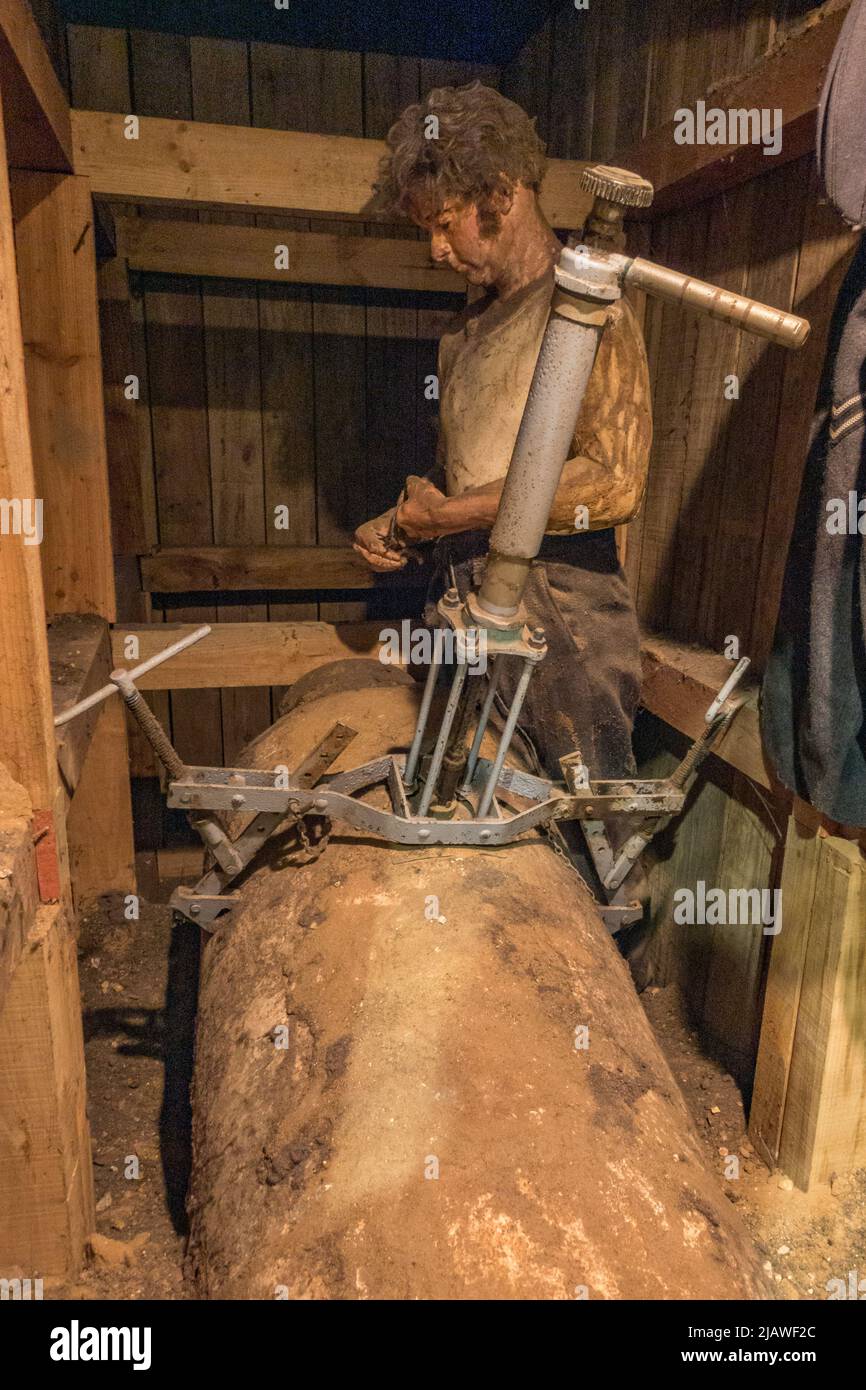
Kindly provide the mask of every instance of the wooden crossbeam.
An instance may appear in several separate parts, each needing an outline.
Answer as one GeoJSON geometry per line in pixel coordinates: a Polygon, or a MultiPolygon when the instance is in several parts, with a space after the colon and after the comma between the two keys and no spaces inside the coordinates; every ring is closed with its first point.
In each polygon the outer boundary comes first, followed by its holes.
{"type": "MultiPolygon", "coordinates": [[[[164,119],[74,109],[71,114],[76,172],[90,178],[94,195],[140,203],[167,203],[280,213],[314,213],[341,217],[373,219],[369,204],[380,160],[387,150],[384,141],[359,138],[164,119]]],[[[579,187],[584,161],[550,160],[541,193],[541,205],[552,226],[569,229],[582,226],[593,199],[579,187]]]]}
{"type": "Polygon", "coordinates": [[[676,119],[668,121],[629,148],[619,151],[612,162],[640,173],[655,185],[655,197],[649,215],[655,215],[695,203],[809,152],[814,148],[816,115],[822,85],[849,5],[829,6],[747,72],[717,85],[703,97],[707,109],[779,111],[782,130],[781,150],[775,155],[764,155],[762,144],[748,143],[733,144],[675,143],[676,119]]]}
{"type": "Polygon", "coordinates": [[[389,289],[462,293],[466,284],[453,270],[432,264],[426,243],[403,238],[353,237],[322,233],[293,232],[222,224],[127,218],[118,220],[118,249],[133,270],[264,281],[380,287],[389,289]]]}
{"type": "MultiPolygon", "coordinates": [[[[674,641],[656,634],[645,633],[642,642],[643,678],[641,692],[641,705],[692,740],[706,729],[704,714],[733,669],[731,662],[723,655],[674,641]]],[[[763,787],[771,790],[773,783],[763,755],[757,710],[757,685],[745,679],[738,688],[737,697],[744,699],[744,705],[713,750],[719,757],[763,787]]]]}
{"type": "Polygon", "coordinates": [[[72,137],[69,107],[29,7],[23,0],[4,0],[0,10],[0,80],[8,159],[10,167],[70,172],[72,166],[72,137]]]}
{"type": "MultiPolygon", "coordinates": [[[[210,689],[289,684],[321,665],[338,659],[375,657],[379,648],[379,632],[390,624],[384,621],[335,624],[312,622],[254,622],[218,624],[210,635],[135,682],[144,690],[210,689]]],[[[157,653],[170,643],[195,630],[196,625],[158,624],[118,626],[113,633],[113,665],[129,668],[157,653]],[[130,635],[138,637],[139,654],[134,660],[126,656],[125,638],[130,635]]]]}
{"type": "Polygon", "coordinates": [[[150,592],[171,593],[237,591],[400,588],[410,583],[423,584],[429,576],[429,569],[412,562],[403,570],[376,574],[352,548],[345,546],[287,546],[261,545],[245,547],[222,547],[214,546],[159,549],[140,558],[143,589],[150,592]]]}

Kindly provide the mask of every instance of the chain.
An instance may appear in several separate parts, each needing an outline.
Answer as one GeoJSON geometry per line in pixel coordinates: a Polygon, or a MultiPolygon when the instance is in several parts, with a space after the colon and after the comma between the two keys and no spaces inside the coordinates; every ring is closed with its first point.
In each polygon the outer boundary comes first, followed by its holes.
{"type": "Polygon", "coordinates": [[[302,855],[299,862],[304,865],[313,862],[325,851],[333,829],[333,821],[328,817],[299,817],[295,823],[302,848],[302,855]],[[308,818],[312,826],[315,822],[319,822],[321,826],[321,834],[315,841],[311,838],[307,824],[308,818]]]}
{"type": "Polygon", "coordinates": [[[553,820],[539,824],[537,828],[548,843],[553,852],[566,863],[567,867],[577,876],[584,887],[593,897],[592,891],[568,852],[565,841],[560,830],[553,820]]]}

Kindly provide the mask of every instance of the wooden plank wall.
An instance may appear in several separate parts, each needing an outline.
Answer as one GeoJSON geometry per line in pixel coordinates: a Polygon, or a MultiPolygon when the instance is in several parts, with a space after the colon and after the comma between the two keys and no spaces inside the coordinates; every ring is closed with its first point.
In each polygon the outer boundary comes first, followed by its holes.
{"type": "MultiPolygon", "coordinates": [[[[694,206],[632,227],[633,251],[809,317],[814,327],[808,348],[795,355],[656,301],[645,304],[644,323],[653,386],[654,444],[647,493],[640,513],[627,530],[626,569],[643,624],[718,651],[731,636],[761,671],[770,647],[830,313],[855,239],[818,193],[813,159],[806,156],[694,206]],[[725,380],[734,373],[739,381],[739,399],[725,399],[725,380]]],[[[656,0],[651,6],[596,0],[583,12],[566,0],[502,74],[500,88],[535,114],[551,155],[613,161],[723,78],[746,70],[814,8],[798,0],[656,0]]],[[[779,887],[789,810],[787,803],[713,761],[700,791],[648,856],[656,931],[651,951],[657,983],[681,982],[694,1018],[747,1089],[754,1071],[769,939],[746,927],[675,926],[672,893],[679,887],[779,887]]],[[[641,732],[646,775],[667,775],[684,749],[680,737],[649,718],[641,732]]]]}
{"type": "MultiPolygon", "coordinates": [[[[104,322],[117,328],[124,312],[132,321],[132,363],[111,352],[114,389],[129,371],[141,377],[138,442],[143,517],[128,516],[126,540],[114,533],[120,554],[134,555],[145,544],[346,544],[359,523],[392,503],[406,474],[426,471],[433,461],[436,402],[425,399],[424,378],[435,369],[436,343],[443,323],[462,303],[462,297],[141,275],[127,306],[106,276],[104,322]],[[275,508],[288,507],[288,529],[274,526],[275,508]]],[[[495,86],[497,70],[465,64],[70,25],[66,33],[71,102],[78,107],[265,127],[382,138],[403,107],[433,86],[467,81],[476,76],[495,86]]],[[[231,762],[242,746],[271,722],[280,691],[265,688],[156,695],[182,757],[199,763],[231,762]]],[[[413,613],[419,594],[328,595],[325,603],[312,590],[286,602],[281,594],[220,595],[204,605],[199,595],[174,596],[151,615],[169,621],[339,620],[413,613]]],[[[366,227],[336,220],[257,217],[258,226],[364,235],[366,227]]],[[[204,218],[209,214],[149,208],[142,216],[204,218]]],[[[122,617],[139,620],[148,614],[131,600],[122,617]]],[[[153,772],[145,754],[137,747],[135,772],[153,772]]],[[[408,226],[393,234],[421,235],[408,226]]],[[[220,217],[243,224],[244,214],[220,217]]]]}

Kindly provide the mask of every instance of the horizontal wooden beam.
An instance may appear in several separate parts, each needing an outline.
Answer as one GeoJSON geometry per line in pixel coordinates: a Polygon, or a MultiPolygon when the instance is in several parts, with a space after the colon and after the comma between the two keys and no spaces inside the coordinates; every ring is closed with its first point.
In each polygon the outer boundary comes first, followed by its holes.
{"type": "Polygon", "coordinates": [[[429,576],[429,568],[411,562],[405,569],[389,573],[375,573],[351,547],[262,545],[245,547],[162,548],[139,558],[144,591],[167,593],[237,591],[400,588],[413,581],[422,585],[429,576]]]}
{"type": "Polygon", "coordinates": [[[29,6],[22,0],[4,0],[0,10],[0,80],[8,159],[10,167],[62,172],[71,172],[73,162],[71,122],[68,104],[29,6]]]}
{"type": "Polygon", "coordinates": [[[454,293],[465,292],[465,282],[455,272],[431,262],[427,243],[404,238],[352,237],[323,233],[297,232],[221,224],[130,218],[118,221],[118,248],[132,270],[263,281],[376,287],[401,290],[454,293]]]}
{"type": "MultiPolygon", "coordinates": [[[[673,135],[679,123],[674,119],[651,131],[633,147],[620,151],[612,162],[640,173],[654,184],[655,197],[648,216],[692,204],[814,150],[817,108],[826,72],[849,5],[828,6],[748,71],[716,86],[702,98],[707,109],[781,112],[782,135],[779,153],[765,156],[762,143],[725,144],[677,143],[673,135]]],[[[696,111],[695,102],[688,109],[696,111]]]]}
{"type": "MultiPolygon", "coordinates": [[[[380,647],[379,633],[390,624],[386,621],[335,624],[320,622],[248,622],[215,624],[210,635],[144,676],[137,684],[144,690],[209,689],[290,684],[318,666],[338,659],[375,657],[380,647]]],[[[158,624],[118,626],[113,633],[113,665],[129,668],[157,653],[170,643],[195,630],[196,625],[158,624]],[[135,634],[139,640],[139,655],[134,661],[125,655],[125,637],[135,634]]]]}
{"type": "MultiPolygon", "coordinates": [[[[733,670],[732,662],[723,655],[688,645],[655,634],[645,633],[642,642],[643,677],[640,701],[645,708],[693,740],[706,729],[705,712],[733,670]]],[[[757,684],[744,679],[738,690],[738,697],[744,697],[745,703],[713,750],[723,760],[768,790],[776,788],[766,764],[761,743],[757,707],[757,684]]]]}
{"type": "MultiPolygon", "coordinates": [[[[383,141],[344,136],[282,131],[80,110],[71,111],[76,172],[89,177],[95,195],[141,203],[167,203],[280,213],[312,213],[370,220],[377,218],[370,208],[372,190],[386,146],[383,141]]],[[[541,193],[542,208],[553,226],[569,229],[582,226],[593,199],[580,188],[583,161],[550,160],[541,193]]]]}

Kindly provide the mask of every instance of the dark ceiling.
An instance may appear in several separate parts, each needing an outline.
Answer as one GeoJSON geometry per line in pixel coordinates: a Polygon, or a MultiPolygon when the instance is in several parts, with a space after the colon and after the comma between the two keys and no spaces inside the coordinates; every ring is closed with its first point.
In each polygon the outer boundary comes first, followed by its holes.
{"type": "Polygon", "coordinates": [[[276,0],[57,0],[59,10],[69,22],[291,44],[295,46],[381,52],[500,65],[508,62],[531,34],[540,28],[557,0],[285,0],[286,8],[277,8],[276,0]]]}

